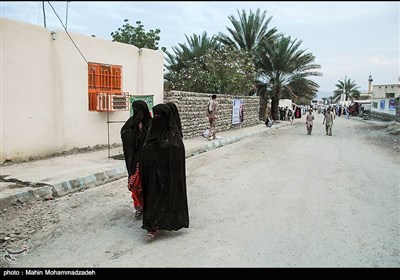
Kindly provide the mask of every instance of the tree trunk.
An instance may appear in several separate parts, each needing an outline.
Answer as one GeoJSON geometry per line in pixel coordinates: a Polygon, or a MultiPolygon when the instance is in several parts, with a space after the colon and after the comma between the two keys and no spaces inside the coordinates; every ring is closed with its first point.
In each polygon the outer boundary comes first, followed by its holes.
{"type": "Polygon", "coordinates": [[[260,106],[259,119],[263,121],[266,121],[266,114],[267,102],[268,102],[265,97],[263,93],[261,96],[260,94],[260,106]]]}
{"type": "Polygon", "coordinates": [[[280,119],[279,114],[279,99],[274,93],[274,95],[271,100],[272,100],[271,105],[271,113],[273,120],[278,120],[280,119]]]}

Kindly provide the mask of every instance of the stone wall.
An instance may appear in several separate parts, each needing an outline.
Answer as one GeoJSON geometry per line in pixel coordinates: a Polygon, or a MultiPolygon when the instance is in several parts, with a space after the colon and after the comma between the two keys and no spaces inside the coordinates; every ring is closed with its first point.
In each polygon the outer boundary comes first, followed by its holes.
{"type": "MultiPolygon", "coordinates": [[[[208,101],[211,97],[212,94],[206,93],[200,93],[176,91],[171,91],[167,92],[164,92],[164,102],[173,102],[177,105],[181,119],[184,138],[190,138],[200,136],[202,135],[203,131],[209,127],[209,123],[206,112],[208,101]]],[[[217,95],[217,100],[219,104],[219,110],[216,128],[218,136],[218,131],[222,131],[255,125],[260,123],[259,116],[260,104],[260,100],[258,96],[217,95]],[[233,99],[237,99],[243,99],[244,105],[244,119],[243,123],[233,125],[232,121],[233,99]]]]}

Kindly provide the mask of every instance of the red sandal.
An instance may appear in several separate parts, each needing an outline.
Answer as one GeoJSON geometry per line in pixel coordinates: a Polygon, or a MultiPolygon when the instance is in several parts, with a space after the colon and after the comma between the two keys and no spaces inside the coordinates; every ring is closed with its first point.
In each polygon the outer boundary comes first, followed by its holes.
{"type": "Polygon", "coordinates": [[[148,231],[145,235],[145,239],[148,240],[152,240],[157,236],[158,232],[157,230],[155,231],[148,231]]]}

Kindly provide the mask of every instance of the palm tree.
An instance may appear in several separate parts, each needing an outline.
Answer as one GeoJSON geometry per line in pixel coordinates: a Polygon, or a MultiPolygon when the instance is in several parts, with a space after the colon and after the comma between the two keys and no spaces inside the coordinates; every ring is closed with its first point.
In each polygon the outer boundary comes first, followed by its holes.
{"type": "Polygon", "coordinates": [[[274,120],[279,119],[278,111],[279,99],[284,98],[298,98],[302,97],[310,99],[316,97],[317,90],[320,86],[315,82],[307,78],[311,76],[323,76],[320,72],[314,70],[321,69],[320,65],[314,63],[315,56],[310,53],[307,53],[303,50],[298,50],[302,41],[292,40],[290,36],[282,36],[273,44],[263,43],[257,59],[258,67],[261,71],[260,82],[269,93],[272,99],[271,110],[272,116],[274,120]]]}
{"type": "Polygon", "coordinates": [[[193,34],[193,36],[189,37],[185,34],[186,39],[188,43],[179,43],[177,48],[177,46],[171,47],[175,54],[172,54],[167,51],[165,52],[167,56],[166,60],[167,64],[165,66],[170,73],[166,73],[165,78],[168,79],[173,73],[178,72],[195,58],[198,58],[206,54],[206,51],[210,49],[217,50],[220,44],[217,39],[217,36],[208,37],[207,33],[205,30],[200,37],[200,35],[193,34]]]}
{"type": "Polygon", "coordinates": [[[359,87],[355,82],[356,81],[351,81],[351,79],[346,79],[345,77],[344,81],[338,80],[339,83],[336,84],[337,90],[334,91],[333,100],[334,102],[338,102],[340,99],[343,93],[345,97],[345,101],[351,100],[352,101],[360,98],[360,94],[359,87]]]}
{"type": "Polygon", "coordinates": [[[252,53],[258,50],[261,41],[266,40],[272,43],[278,36],[276,27],[269,29],[268,30],[268,26],[272,18],[272,16],[266,19],[266,10],[262,14],[258,8],[255,14],[251,10],[248,16],[244,9],[241,14],[237,10],[238,16],[238,20],[232,15],[228,17],[233,26],[233,29],[227,27],[231,37],[228,36],[221,32],[219,32],[219,39],[223,44],[233,46],[237,49],[243,50],[247,52],[252,53]]]}
{"type": "MultiPolygon", "coordinates": [[[[220,42],[226,45],[232,46],[237,49],[248,53],[252,56],[256,68],[257,68],[257,64],[255,60],[257,56],[257,53],[260,49],[261,42],[264,42],[268,44],[273,44],[280,34],[277,33],[277,29],[274,27],[269,29],[269,26],[272,16],[266,18],[267,11],[262,12],[258,8],[255,13],[250,10],[248,15],[244,9],[241,13],[237,9],[238,18],[236,18],[232,15],[228,17],[233,27],[233,28],[226,27],[229,33],[229,36],[221,32],[218,33],[220,42]]],[[[255,91],[258,96],[260,96],[260,119],[264,119],[267,105],[269,97],[269,93],[265,85],[258,83],[256,79],[254,82],[254,88],[248,91],[255,91]]],[[[256,69],[257,73],[258,69],[256,69]]]]}

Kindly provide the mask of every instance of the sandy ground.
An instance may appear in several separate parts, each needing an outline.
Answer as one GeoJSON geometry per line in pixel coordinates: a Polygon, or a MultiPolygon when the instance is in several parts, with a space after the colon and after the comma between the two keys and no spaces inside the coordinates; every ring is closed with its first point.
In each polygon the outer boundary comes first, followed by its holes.
{"type": "Polygon", "coordinates": [[[190,220],[190,228],[174,232],[164,232],[153,241],[145,241],[141,221],[135,220],[130,196],[124,179],[54,200],[16,203],[0,211],[2,257],[0,261],[2,267],[363,267],[400,267],[399,204],[400,168],[400,136],[390,135],[383,126],[358,120],[340,118],[335,121],[332,137],[325,136],[321,115],[316,115],[316,121],[312,136],[307,135],[303,120],[296,120],[294,124],[262,136],[248,138],[233,144],[202,154],[187,159],[187,179],[190,220]],[[14,262],[4,260],[5,248],[16,251],[21,249],[24,244],[28,246],[28,254],[16,256],[14,262]]]}

